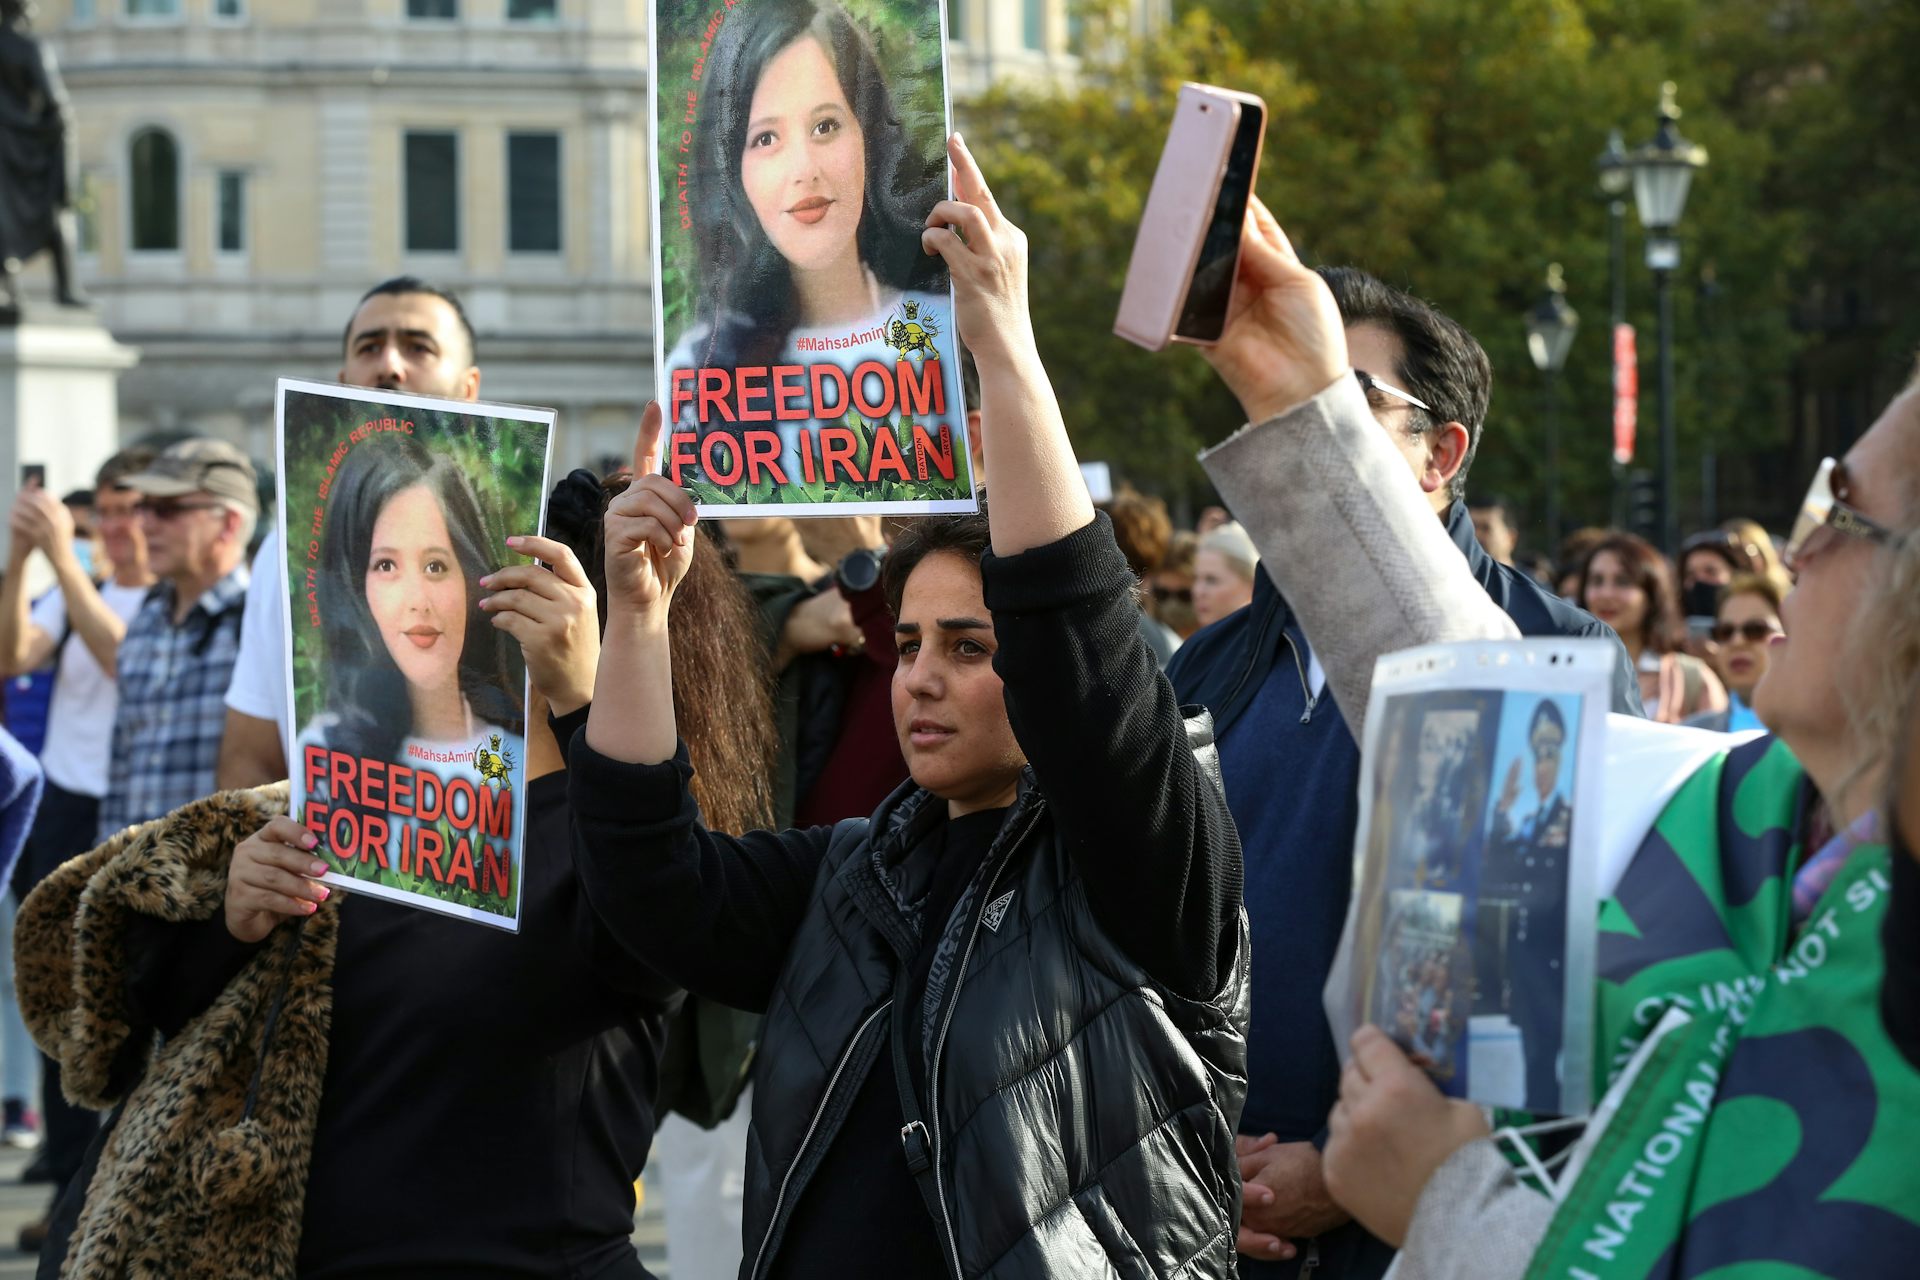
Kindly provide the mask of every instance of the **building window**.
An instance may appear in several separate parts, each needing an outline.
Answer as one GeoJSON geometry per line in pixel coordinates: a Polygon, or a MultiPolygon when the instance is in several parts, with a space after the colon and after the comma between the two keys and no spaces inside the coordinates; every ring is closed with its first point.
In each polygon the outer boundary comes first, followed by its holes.
{"type": "Polygon", "coordinates": [[[407,0],[406,11],[409,19],[443,20],[454,20],[458,18],[458,0],[407,0]]]}
{"type": "Polygon", "coordinates": [[[215,19],[223,21],[238,21],[244,19],[245,15],[244,0],[213,0],[212,12],[215,19]]]}
{"type": "Polygon", "coordinates": [[[246,224],[247,220],[246,174],[240,171],[224,170],[217,173],[216,248],[222,254],[241,254],[247,250],[246,224]]]}
{"type": "Polygon", "coordinates": [[[561,248],[561,194],[560,135],[550,132],[512,132],[507,136],[508,246],[511,252],[558,252],[561,248]]]}
{"type": "Polygon", "coordinates": [[[1044,0],[1022,0],[1023,34],[1023,42],[1026,48],[1033,50],[1042,50],[1045,46],[1044,32],[1045,24],[1044,0]]]}
{"type": "Polygon", "coordinates": [[[93,23],[96,17],[96,10],[94,0],[73,0],[70,20],[72,25],[85,25],[93,23]]]}
{"type": "Polygon", "coordinates": [[[176,18],[180,16],[180,0],[125,0],[124,13],[128,18],[176,18]]]}
{"type": "Polygon", "coordinates": [[[950,40],[963,40],[965,23],[964,0],[946,0],[947,16],[947,33],[950,40]]]}
{"type": "Polygon", "coordinates": [[[508,0],[506,15],[509,21],[555,21],[558,16],[558,0],[508,0]]]}
{"type": "Polygon", "coordinates": [[[458,252],[459,246],[457,136],[451,132],[407,132],[404,142],[404,166],[406,249],[410,252],[458,252]]]}
{"type": "Polygon", "coordinates": [[[139,132],[130,143],[130,177],[132,248],[137,251],[179,251],[179,161],[177,144],[169,133],[156,127],[139,132]]]}

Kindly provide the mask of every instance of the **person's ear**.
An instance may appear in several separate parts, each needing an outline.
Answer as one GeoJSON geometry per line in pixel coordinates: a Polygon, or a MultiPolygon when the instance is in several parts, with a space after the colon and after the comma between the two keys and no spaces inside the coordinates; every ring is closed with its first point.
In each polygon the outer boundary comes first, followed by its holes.
{"type": "Polygon", "coordinates": [[[460,394],[458,398],[470,401],[478,400],[481,378],[481,369],[475,365],[469,367],[462,376],[459,385],[460,394]]]}
{"type": "Polygon", "coordinates": [[[973,465],[975,487],[981,488],[986,486],[986,476],[984,452],[984,441],[981,431],[982,414],[978,409],[968,409],[966,416],[969,451],[973,465]]]}
{"type": "Polygon", "coordinates": [[[1434,494],[1448,487],[1465,464],[1472,439],[1471,434],[1461,423],[1450,421],[1431,429],[1427,434],[1430,444],[1429,460],[1420,477],[1421,487],[1425,493],[1434,494]]]}

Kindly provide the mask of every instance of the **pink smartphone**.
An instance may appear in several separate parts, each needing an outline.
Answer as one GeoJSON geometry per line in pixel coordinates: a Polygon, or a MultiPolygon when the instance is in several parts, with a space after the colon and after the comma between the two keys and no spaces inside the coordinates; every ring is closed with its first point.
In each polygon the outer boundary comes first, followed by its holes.
{"type": "Polygon", "coordinates": [[[1116,334],[1153,352],[1174,341],[1210,346],[1220,338],[1235,287],[1242,227],[1259,162],[1267,110],[1258,96],[1189,82],[1180,89],[1172,127],[1144,210],[1114,328],[1116,334]]]}

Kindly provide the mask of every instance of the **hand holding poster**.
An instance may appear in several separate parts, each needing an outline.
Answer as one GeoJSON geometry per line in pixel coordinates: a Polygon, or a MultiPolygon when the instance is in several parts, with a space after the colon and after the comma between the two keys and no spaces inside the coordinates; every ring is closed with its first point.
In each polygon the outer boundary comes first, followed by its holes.
{"type": "Polygon", "coordinates": [[[1373,684],[1364,743],[1352,906],[1326,992],[1326,1010],[1342,1055],[1352,1030],[1365,1021],[1382,1028],[1452,1096],[1548,1114],[1579,1114],[1589,1104],[1601,753],[1613,655],[1602,641],[1537,641],[1427,646],[1381,659],[1373,684]]]}
{"type": "Polygon", "coordinates": [[[279,519],[287,565],[288,685],[296,747],[290,764],[292,813],[317,835],[327,883],[516,931],[523,863],[527,676],[520,648],[479,607],[479,579],[508,563],[507,536],[540,527],[553,419],[550,411],[442,400],[283,379],[278,385],[279,519]]]}
{"type": "Polygon", "coordinates": [[[949,123],[941,0],[655,0],[652,26],[657,222],[654,298],[658,396],[670,423],[663,470],[693,492],[701,516],[964,512],[975,510],[956,328],[946,265],[921,245],[926,218],[947,192],[944,145],[949,123]]]}

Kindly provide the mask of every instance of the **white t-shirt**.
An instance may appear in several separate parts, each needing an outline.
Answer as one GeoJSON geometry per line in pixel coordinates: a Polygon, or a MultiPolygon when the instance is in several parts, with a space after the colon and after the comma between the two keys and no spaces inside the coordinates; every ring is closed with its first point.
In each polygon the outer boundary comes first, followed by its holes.
{"type": "Polygon", "coordinates": [[[286,638],[283,631],[285,582],[285,567],[278,530],[268,532],[254,560],[247,592],[240,644],[225,701],[229,709],[259,719],[277,723],[289,762],[293,759],[288,703],[286,638]]]}
{"type": "MultiPolygon", "coordinates": [[[[117,708],[118,690],[114,675],[104,671],[80,634],[73,633],[59,651],[59,666],[49,703],[47,732],[40,759],[47,779],[68,792],[102,798],[107,790],[112,730],[117,708]]],[[[69,629],[63,592],[56,586],[33,607],[30,621],[57,642],[69,629]]],[[[151,588],[120,586],[110,581],[100,589],[105,604],[124,622],[132,620],[151,588]]]]}

